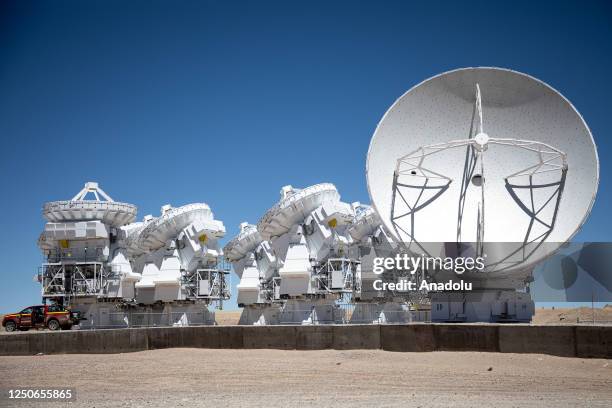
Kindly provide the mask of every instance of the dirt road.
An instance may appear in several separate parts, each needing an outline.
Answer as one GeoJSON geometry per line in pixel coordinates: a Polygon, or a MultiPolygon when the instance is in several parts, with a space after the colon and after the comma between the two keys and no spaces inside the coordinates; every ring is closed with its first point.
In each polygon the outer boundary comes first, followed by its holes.
{"type": "MultiPolygon", "coordinates": [[[[0,383],[2,388],[25,386],[36,387],[74,387],[77,391],[77,401],[70,406],[107,407],[231,406],[235,407],[348,406],[368,407],[389,406],[454,407],[473,406],[515,407],[536,406],[612,406],[612,360],[566,358],[538,355],[439,352],[429,353],[395,353],[383,351],[310,351],[166,349],[125,354],[105,355],[59,355],[15,357],[0,357],[0,383]]],[[[21,402],[14,406],[34,406],[21,402]]],[[[60,406],[53,402],[43,406],[60,406]]]]}

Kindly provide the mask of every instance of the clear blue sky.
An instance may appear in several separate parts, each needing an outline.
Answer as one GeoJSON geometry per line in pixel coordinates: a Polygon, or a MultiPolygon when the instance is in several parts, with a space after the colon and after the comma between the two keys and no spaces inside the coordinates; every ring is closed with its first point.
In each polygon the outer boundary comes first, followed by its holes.
{"type": "Polygon", "coordinates": [[[44,224],[40,208],[45,201],[71,198],[87,180],[96,180],[114,199],[139,205],[139,217],[149,213],[158,214],[161,205],[206,201],[226,226],[229,239],[237,233],[240,221],[255,222],[277,199],[281,185],[304,186],[325,181],[335,183],[345,200],[368,202],[364,169],[368,144],[378,121],[393,101],[412,86],[435,73],[466,66],[501,66],[529,73],[549,83],[571,100],[590,125],[598,146],[601,163],[601,183],[594,209],[578,240],[610,241],[612,194],[610,183],[612,64],[612,6],[605,2],[421,2],[267,2],[51,1],[43,2],[7,1],[0,2],[0,209],[0,313],[40,301],[38,285],[31,281],[42,259],[35,242],[44,224]]]}

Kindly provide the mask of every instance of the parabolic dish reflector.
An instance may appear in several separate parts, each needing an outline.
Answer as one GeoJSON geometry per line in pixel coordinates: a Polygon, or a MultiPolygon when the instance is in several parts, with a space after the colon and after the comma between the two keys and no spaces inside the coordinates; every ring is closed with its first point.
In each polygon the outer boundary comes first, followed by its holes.
{"type": "Polygon", "coordinates": [[[129,203],[98,201],[92,200],[72,200],[70,201],[57,201],[45,203],[43,209],[43,216],[50,222],[74,222],[81,221],[98,220],[114,227],[118,227],[132,222],[136,219],[137,207],[129,203]]]}
{"type": "Polygon", "coordinates": [[[357,214],[353,222],[348,229],[349,233],[354,240],[359,241],[365,236],[371,235],[376,229],[380,226],[381,222],[380,218],[376,212],[373,207],[367,207],[357,214]]]}
{"type": "MultiPolygon", "coordinates": [[[[547,243],[566,243],[577,232],[588,216],[598,188],[599,166],[595,144],[587,124],[568,100],[546,83],[525,74],[500,68],[466,68],[443,73],[419,84],[400,97],[385,114],[374,133],[369,149],[366,167],[368,189],[373,205],[387,228],[397,240],[412,245],[422,243],[473,243],[478,254],[489,243],[515,243],[523,258],[504,264],[503,270],[525,269],[554,252],[557,247],[547,243]],[[520,250],[540,242],[547,242],[538,251],[527,254],[520,250]]],[[[497,254],[497,261],[507,260],[507,254],[497,254]]]]}
{"type": "Polygon", "coordinates": [[[220,233],[224,233],[223,228],[213,225],[213,215],[209,206],[204,203],[193,203],[176,208],[172,208],[159,217],[146,224],[137,237],[137,246],[147,251],[154,251],[164,246],[168,240],[178,235],[184,228],[197,221],[199,221],[205,224],[210,224],[212,229],[218,229],[220,233]]]}
{"type": "Polygon", "coordinates": [[[257,228],[262,238],[266,240],[279,236],[287,232],[297,223],[301,222],[313,211],[325,202],[340,202],[340,196],[335,186],[330,183],[321,183],[302,189],[292,189],[288,190],[287,195],[281,199],[278,203],[267,211],[258,223],[257,228]]]}
{"type": "Polygon", "coordinates": [[[262,239],[255,225],[246,225],[244,229],[223,248],[223,252],[226,258],[231,262],[238,261],[251,253],[262,241],[262,239]]]}
{"type": "Polygon", "coordinates": [[[137,207],[131,204],[119,202],[115,202],[96,182],[87,182],[81,190],[70,200],[55,201],[44,204],[43,209],[43,215],[49,222],[56,223],[76,222],[85,221],[100,221],[113,227],[119,227],[131,223],[136,219],[137,207]],[[87,199],[87,195],[95,197],[93,199],[87,199]]]}

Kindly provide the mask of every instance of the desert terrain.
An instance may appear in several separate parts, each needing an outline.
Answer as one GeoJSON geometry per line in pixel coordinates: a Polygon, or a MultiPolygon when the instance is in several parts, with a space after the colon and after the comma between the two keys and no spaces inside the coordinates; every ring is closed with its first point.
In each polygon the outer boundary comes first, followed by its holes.
{"type": "MultiPolygon", "coordinates": [[[[466,352],[397,353],[375,350],[338,351],[165,349],[124,354],[102,355],[50,355],[11,357],[0,357],[0,387],[74,387],[78,398],[70,406],[101,407],[162,407],[223,406],[235,407],[318,406],[397,407],[402,406],[453,407],[493,406],[497,408],[535,406],[571,407],[575,406],[612,407],[612,360],[565,358],[534,354],[530,355],[466,352]]],[[[44,407],[66,406],[65,403],[45,402],[44,407]]],[[[14,407],[37,406],[20,400],[14,407]]],[[[6,398],[0,404],[12,406],[6,398]]]]}
{"type": "Polygon", "coordinates": [[[582,323],[586,324],[591,323],[594,319],[596,324],[612,324],[612,305],[607,305],[602,308],[596,308],[592,309],[588,307],[572,308],[557,308],[553,309],[549,308],[536,308],[536,312],[532,322],[534,324],[571,324],[582,323]]]}
{"type": "Polygon", "coordinates": [[[241,316],[242,310],[216,310],[215,313],[215,320],[218,325],[237,325],[241,316]]]}

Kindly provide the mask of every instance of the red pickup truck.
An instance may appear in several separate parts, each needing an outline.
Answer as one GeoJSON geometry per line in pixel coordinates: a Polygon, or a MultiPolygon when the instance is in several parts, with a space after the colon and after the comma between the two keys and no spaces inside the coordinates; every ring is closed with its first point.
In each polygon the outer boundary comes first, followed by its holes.
{"type": "Polygon", "coordinates": [[[69,329],[76,323],[73,315],[69,310],[57,305],[37,305],[28,307],[17,313],[4,315],[2,322],[2,326],[9,332],[17,330],[27,331],[31,328],[47,328],[51,330],[69,329]]]}

